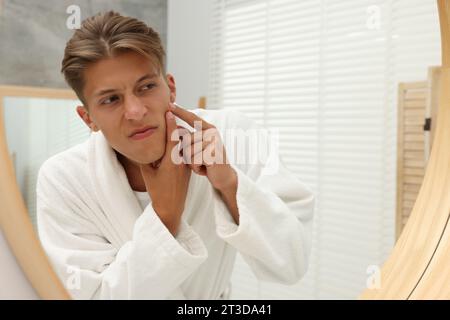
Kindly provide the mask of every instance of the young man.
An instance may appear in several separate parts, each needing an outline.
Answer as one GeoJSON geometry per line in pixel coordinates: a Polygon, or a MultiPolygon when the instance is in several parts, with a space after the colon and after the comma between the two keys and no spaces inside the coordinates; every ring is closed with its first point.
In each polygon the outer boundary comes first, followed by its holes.
{"type": "Polygon", "coordinates": [[[233,136],[224,134],[233,129],[243,131],[262,129],[237,112],[196,110],[191,112],[175,105],[176,91],[174,77],[164,72],[164,51],[157,33],[140,21],[111,12],[86,19],[67,44],[62,65],[64,76],[83,104],[77,108],[77,112],[92,132],[88,140],[48,159],[40,169],[37,188],[38,229],[41,241],[57,272],[74,299],[226,299],[236,253],[240,252],[256,276],[261,280],[290,284],[297,283],[306,272],[311,243],[311,226],[315,199],[310,190],[297,180],[279,163],[275,152],[264,162],[233,163],[229,153],[245,154],[252,148],[248,144],[237,146],[232,144],[233,136]]]}

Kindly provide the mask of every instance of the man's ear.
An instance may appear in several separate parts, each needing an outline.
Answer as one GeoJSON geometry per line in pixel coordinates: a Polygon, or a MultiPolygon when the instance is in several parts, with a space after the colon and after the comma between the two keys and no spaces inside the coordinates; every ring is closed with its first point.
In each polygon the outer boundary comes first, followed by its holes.
{"type": "Polygon", "coordinates": [[[92,120],[85,106],[77,106],[76,110],[78,114],[80,117],[92,131],[96,131],[100,130],[98,128],[92,120]]]}
{"type": "Polygon", "coordinates": [[[174,76],[171,74],[167,74],[166,76],[167,82],[170,92],[170,102],[175,102],[176,98],[176,86],[174,76]]]}

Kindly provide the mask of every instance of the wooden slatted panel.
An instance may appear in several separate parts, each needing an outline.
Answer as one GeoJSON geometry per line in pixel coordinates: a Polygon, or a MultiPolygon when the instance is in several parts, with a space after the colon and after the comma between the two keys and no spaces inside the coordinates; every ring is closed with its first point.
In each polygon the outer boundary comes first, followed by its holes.
{"type": "Polygon", "coordinates": [[[397,239],[407,222],[417,197],[425,174],[426,156],[426,147],[424,129],[428,98],[428,82],[403,83],[399,84],[398,105],[398,122],[397,187],[397,218],[396,233],[397,239]]]}

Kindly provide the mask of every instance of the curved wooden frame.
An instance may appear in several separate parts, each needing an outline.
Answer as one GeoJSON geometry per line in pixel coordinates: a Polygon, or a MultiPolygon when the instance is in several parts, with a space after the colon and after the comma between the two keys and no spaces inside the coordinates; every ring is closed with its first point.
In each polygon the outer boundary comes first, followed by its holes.
{"type": "MultiPolygon", "coordinates": [[[[432,150],[423,183],[409,220],[394,249],[381,271],[381,289],[366,289],[360,298],[365,299],[409,299],[450,298],[450,269],[447,264],[450,259],[450,227],[449,223],[450,205],[450,146],[447,141],[450,136],[450,92],[442,89],[440,93],[438,122],[432,150]]],[[[22,88],[11,86],[2,86],[0,90],[0,164],[2,168],[0,172],[0,226],[11,248],[27,277],[41,298],[48,299],[70,299],[69,295],[54,272],[36,236],[28,217],[27,210],[17,184],[12,163],[7,148],[4,125],[3,108],[3,96],[69,99],[77,99],[73,92],[68,90],[54,90],[35,88],[22,88]]],[[[445,0],[438,0],[442,45],[442,88],[450,88],[450,26],[449,22],[450,2],[445,0]]]]}
{"type": "Polygon", "coordinates": [[[423,183],[407,224],[395,246],[393,251],[381,271],[381,285],[379,289],[367,289],[359,298],[366,299],[450,299],[450,288],[449,247],[450,183],[450,146],[448,142],[450,135],[450,92],[444,89],[450,88],[450,26],[449,22],[450,6],[450,1],[438,0],[438,7],[441,31],[442,53],[442,73],[438,112],[437,125],[434,140],[423,183]]]}
{"type": "Polygon", "coordinates": [[[66,90],[53,90],[40,88],[7,86],[0,86],[0,162],[1,166],[0,175],[0,226],[10,247],[22,269],[30,282],[40,297],[44,299],[70,299],[69,295],[53,270],[45,254],[35,233],[27,212],[25,204],[16,181],[13,165],[9,155],[6,140],[4,122],[3,105],[4,97],[30,97],[56,99],[78,99],[72,91],[66,90]]]}

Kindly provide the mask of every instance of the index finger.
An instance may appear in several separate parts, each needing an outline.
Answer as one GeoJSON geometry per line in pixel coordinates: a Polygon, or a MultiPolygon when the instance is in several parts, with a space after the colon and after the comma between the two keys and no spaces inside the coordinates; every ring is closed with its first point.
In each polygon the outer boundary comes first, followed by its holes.
{"type": "Polygon", "coordinates": [[[178,144],[179,140],[179,134],[178,127],[176,123],[174,114],[170,111],[167,111],[165,117],[166,115],[166,152],[170,152],[170,151],[174,146],[178,144]]]}
{"type": "Polygon", "coordinates": [[[197,121],[201,122],[202,126],[203,129],[207,129],[215,127],[209,123],[201,118],[195,114],[185,109],[179,105],[175,103],[173,103],[171,109],[171,110],[174,114],[194,128],[194,122],[197,121]]]}

